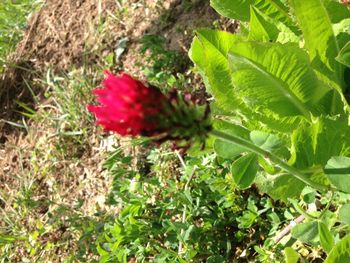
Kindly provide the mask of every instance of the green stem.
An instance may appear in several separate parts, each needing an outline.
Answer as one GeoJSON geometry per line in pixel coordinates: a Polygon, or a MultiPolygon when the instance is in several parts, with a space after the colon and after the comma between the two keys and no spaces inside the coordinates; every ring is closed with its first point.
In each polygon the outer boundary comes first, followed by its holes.
{"type": "Polygon", "coordinates": [[[216,130],[211,130],[210,134],[222,140],[236,144],[262,157],[271,161],[280,167],[280,168],[289,173],[306,184],[318,190],[322,191],[326,191],[331,190],[326,186],[313,182],[310,178],[303,174],[297,169],[289,165],[277,156],[272,153],[262,149],[255,145],[250,142],[235,136],[224,133],[216,130]]]}

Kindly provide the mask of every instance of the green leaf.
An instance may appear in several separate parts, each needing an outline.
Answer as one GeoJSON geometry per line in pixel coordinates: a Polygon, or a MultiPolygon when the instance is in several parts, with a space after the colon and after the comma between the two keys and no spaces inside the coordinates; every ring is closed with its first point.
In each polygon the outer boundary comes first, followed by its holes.
{"type": "Polygon", "coordinates": [[[321,244],[324,250],[328,253],[330,252],[334,245],[334,240],[333,236],[330,231],[327,227],[323,222],[318,222],[318,230],[321,244]]]}
{"type": "Polygon", "coordinates": [[[310,222],[302,223],[297,225],[292,229],[291,233],[293,237],[305,243],[312,244],[310,245],[315,245],[319,241],[318,228],[318,222],[316,221],[312,221],[310,222]]]}
{"type": "Polygon", "coordinates": [[[243,21],[250,21],[250,7],[252,6],[256,8],[268,16],[284,23],[289,26],[294,27],[294,23],[289,16],[288,12],[288,8],[279,0],[211,0],[211,4],[214,9],[220,14],[224,16],[228,17],[232,19],[237,19],[243,21]]]}
{"type": "Polygon", "coordinates": [[[227,111],[231,112],[236,109],[242,104],[241,100],[237,98],[234,93],[234,88],[231,79],[231,75],[227,58],[228,52],[235,43],[241,40],[239,37],[229,33],[221,31],[205,30],[198,30],[197,35],[193,40],[189,55],[192,60],[196,65],[202,76],[206,85],[207,90],[214,96],[216,100],[220,102],[219,107],[227,111]]]}
{"type": "Polygon", "coordinates": [[[252,4],[256,1],[253,0],[211,0],[210,3],[213,8],[220,14],[229,18],[244,21],[249,21],[249,9],[252,4]]]}
{"type": "Polygon", "coordinates": [[[283,43],[292,42],[297,43],[301,40],[299,38],[291,29],[281,22],[271,18],[260,11],[256,7],[251,7],[251,9],[249,39],[250,40],[269,42],[278,42],[283,43]]]}
{"type": "Polygon", "coordinates": [[[285,257],[286,263],[297,263],[299,259],[299,255],[295,250],[290,247],[286,247],[284,250],[285,257]]]}
{"type": "Polygon", "coordinates": [[[346,235],[341,241],[335,245],[328,256],[324,262],[325,263],[341,263],[350,262],[350,235],[346,235]]]}
{"type": "Polygon", "coordinates": [[[250,23],[249,40],[262,41],[266,42],[271,41],[275,42],[276,41],[279,34],[279,31],[276,25],[277,24],[272,23],[271,20],[269,21],[268,17],[262,13],[256,8],[252,6],[251,5],[250,14],[250,23]]]}
{"type": "Polygon", "coordinates": [[[199,30],[192,44],[189,55],[202,76],[207,89],[215,98],[213,105],[214,109],[225,114],[237,113],[250,119],[250,125],[253,125],[255,129],[263,123],[273,130],[284,132],[289,132],[299,126],[302,116],[284,117],[282,118],[273,112],[268,108],[261,108],[260,105],[254,108],[246,105],[235,89],[231,80],[231,72],[229,68],[229,63],[227,59],[228,53],[235,43],[243,39],[226,32],[207,30],[199,30]]]}
{"type": "Polygon", "coordinates": [[[348,193],[350,193],[350,159],[349,157],[345,157],[335,156],[337,157],[333,157],[328,161],[326,166],[324,170],[326,175],[334,186],[341,191],[348,193]]]}
{"type": "Polygon", "coordinates": [[[299,125],[299,129],[293,131],[291,151],[292,156],[289,162],[298,168],[308,168],[317,165],[324,166],[332,156],[345,155],[349,154],[350,140],[350,130],[347,121],[347,116],[343,116],[334,118],[326,117],[321,117],[313,120],[312,124],[299,125]]]}
{"type": "Polygon", "coordinates": [[[242,189],[247,188],[252,184],[254,180],[257,173],[258,167],[257,161],[258,161],[257,155],[253,153],[249,153],[241,157],[234,162],[231,167],[231,172],[234,180],[238,187],[242,189]]]}
{"type": "Polygon", "coordinates": [[[305,41],[305,47],[309,52],[310,58],[317,70],[330,78],[336,80],[339,84],[343,83],[343,68],[341,64],[335,61],[335,57],[339,54],[340,48],[333,31],[330,14],[328,13],[325,5],[325,1],[321,0],[290,0],[290,5],[294,10],[294,14],[296,17],[303,34],[305,41]]]}
{"type": "Polygon", "coordinates": [[[330,20],[332,24],[340,23],[343,20],[349,18],[349,11],[347,7],[343,4],[342,5],[339,1],[329,0],[322,0],[329,16],[330,20]]]}
{"type": "Polygon", "coordinates": [[[288,174],[282,174],[272,175],[265,173],[259,173],[255,181],[260,191],[266,193],[274,199],[281,200],[287,202],[288,198],[298,197],[305,186],[303,182],[297,179],[293,176],[288,174]]]}
{"type": "Polygon", "coordinates": [[[350,42],[348,42],[342,49],[339,53],[337,57],[336,58],[337,61],[348,67],[350,67],[350,42]]]}
{"type": "Polygon", "coordinates": [[[232,51],[229,55],[230,66],[232,71],[232,81],[239,96],[241,96],[249,107],[258,106],[268,108],[281,116],[289,116],[302,115],[310,119],[310,111],[317,113],[318,105],[321,99],[330,89],[319,81],[309,62],[308,55],[301,49],[293,44],[266,43],[250,42],[241,42],[236,44],[232,47],[232,51]]]}
{"type": "Polygon", "coordinates": [[[349,225],[350,225],[350,203],[344,205],[340,208],[339,213],[339,220],[349,225]]]}

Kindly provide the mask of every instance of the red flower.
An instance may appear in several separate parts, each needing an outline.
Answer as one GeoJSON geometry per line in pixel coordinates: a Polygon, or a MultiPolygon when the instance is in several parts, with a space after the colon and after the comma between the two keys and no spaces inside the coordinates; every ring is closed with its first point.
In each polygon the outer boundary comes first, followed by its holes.
{"type": "Polygon", "coordinates": [[[209,118],[209,107],[201,107],[193,99],[188,96],[181,96],[175,89],[166,96],[155,87],[151,86],[146,86],[139,81],[124,73],[119,76],[115,76],[107,71],[107,76],[102,83],[102,88],[95,89],[93,92],[98,98],[99,105],[95,106],[89,105],[88,110],[96,115],[97,120],[97,124],[102,125],[106,131],[111,131],[116,132],[123,136],[127,135],[135,137],[139,135],[151,137],[152,140],[158,144],[168,141],[172,141],[175,148],[187,149],[191,144],[192,141],[197,140],[204,142],[207,135],[211,128],[211,123],[209,118]]]}
{"type": "Polygon", "coordinates": [[[103,88],[96,89],[92,92],[98,97],[99,106],[88,105],[88,110],[96,115],[98,125],[102,125],[106,131],[113,131],[118,133],[123,136],[128,135],[135,136],[140,135],[151,136],[159,134],[165,131],[165,127],[162,124],[164,118],[171,107],[166,96],[161,93],[157,88],[151,86],[147,87],[139,81],[124,73],[119,76],[114,76],[111,72],[106,72],[107,76],[102,83],[103,88]]]}

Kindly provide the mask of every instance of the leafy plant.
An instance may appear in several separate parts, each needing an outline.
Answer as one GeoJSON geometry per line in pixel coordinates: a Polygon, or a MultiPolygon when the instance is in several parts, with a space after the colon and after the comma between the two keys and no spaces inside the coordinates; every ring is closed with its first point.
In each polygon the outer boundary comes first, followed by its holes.
{"type": "MultiPolygon", "coordinates": [[[[241,31],[236,35],[226,32],[203,29],[197,31],[190,52],[190,56],[203,78],[208,90],[215,98],[213,103],[214,115],[218,120],[228,122],[214,126],[218,132],[211,133],[217,138],[213,148],[220,157],[232,160],[232,172],[238,187],[245,188],[254,183],[264,192],[276,199],[287,201],[300,196],[307,185],[312,187],[320,193],[319,197],[313,200],[317,212],[311,216],[307,216],[307,222],[299,225],[293,230],[294,236],[301,241],[317,246],[321,244],[325,252],[329,253],[335,239],[333,235],[336,223],[326,224],[329,206],[317,205],[320,199],[329,192],[349,194],[348,179],[350,139],[348,120],[349,106],[346,99],[350,82],[346,77],[348,62],[348,48],[350,37],[348,29],[349,12],[345,6],[335,1],[328,0],[254,1],[220,1],[212,0],[211,4],[219,13],[230,18],[241,20],[241,31]]],[[[348,232],[349,228],[345,227],[336,234],[342,236],[348,232]]]]}
{"type": "Polygon", "coordinates": [[[144,73],[146,76],[149,82],[156,86],[161,87],[164,89],[169,89],[174,87],[174,85],[181,87],[185,81],[184,77],[181,73],[174,74],[177,72],[181,72],[181,68],[185,67],[187,61],[183,59],[177,51],[173,50],[168,50],[165,46],[165,40],[163,36],[157,35],[144,35],[140,41],[141,46],[140,51],[141,55],[146,56],[146,63],[142,65],[144,73]]]}
{"type": "MultiPolygon", "coordinates": [[[[109,199],[110,203],[118,205],[120,211],[114,221],[105,225],[105,230],[98,240],[98,250],[101,256],[101,262],[127,262],[132,259],[138,261],[175,262],[198,262],[204,260],[219,262],[231,261],[239,251],[252,250],[241,257],[246,259],[254,257],[254,246],[264,246],[262,240],[273,237],[277,230],[280,223],[284,221],[283,208],[278,205],[273,204],[270,198],[266,197],[261,198],[257,193],[251,192],[251,196],[246,203],[247,193],[236,189],[227,161],[218,161],[215,154],[208,154],[196,157],[186,157],[186,167],[179,168],[174,160],[174,153],[157,150],[151,150],[147,156],[147,160],[151,167],[150,173],[145,174],[131,165],[133,158],[123,153],[122,148],[117,148],[110,156],[105,165],[113,177],[113,188],[109,199]],[[266,218],[274,219],[274,226],[272,229],[270,221],[266,218]]],[[[265,250],[272,250],[271,246],[266,243],[265,250]]],[[[275,258],[282,258],[280,252],[275,258]]],[[[147,142],[141,142],[146,148],[147,142]]]]}

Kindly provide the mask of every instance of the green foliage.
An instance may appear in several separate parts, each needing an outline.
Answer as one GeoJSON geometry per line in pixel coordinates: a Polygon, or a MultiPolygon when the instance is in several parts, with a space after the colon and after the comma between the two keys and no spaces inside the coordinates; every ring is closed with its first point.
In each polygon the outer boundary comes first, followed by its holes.
{"type": "MultiPolygon", "coordinates": [[[[331,1],[317,0],[304,1],[300,0],[292,0],[290,3],[303,34],[305,43],[305,47],[309,52],[311,62],[317,71],[341,85],[343,82],[343,75],[344,69],[342,65],[335,60],[339,52],[341,47],[333,31],[332,24],[331,14],[334,10],[327,10],[324,4],[331,1]]],[[[346,9],[346,7],[339,4],[336,7],[346,9]]],[[[349,14],[345,12],[345,15],[342,19],[348,18],[349,14]]],[[[338,11],[337,9],[337,14],[343,14],[338,11]]]]}
{"type": "MultiPolygon", "coordinates": [[[[344,82],[344,67],[335,60],[339,52],[339,44],[332,28],[332,22],[349,18],[343,11],[345,7],[339,4],[320,1],[310,1],[304,4],[291,0],[290,10],[293,11],[303,34],[301,41],[305,41],[305,49],[297,45],[298,36],[287,38],[285,34],[283,39],[278,37],[289,27],[289,37],[296,31],[287,23],[277,18],[289,7],[272,0],[264,6],[261,1],[237,1],[237,7],[224,1],[212,1],[214,8],[228,12],[231,18],[235,17],[234,10],[243,14],[249,11],[251,15],[241,19],[250,19],[251,27],[248,37],[236,36],[224,32],[207,30],[199,30],[193,42],[190,54],[207,85],[223,115],[235,116],[235,121],[248,130],[259,130],[268,131],[271,135],[283,138],[282,145],[285,149],[290,148],[290,154],[276,153],[283,158],[290,156],[289,163],[298,168],[309,169],[314,166],[323,167],[332,156],[348,155],[349,144],[347,117],[344,111],[348,106],[341,93],[339,88],[344,82]],[[279,12],[271,13],[276,6],[280,7],[279,12]],[[321,28],[312,28],[324,21],[321,28]],[[330,13],[335,10],[339,12],[338,16],[330,13]],[[284,130],[286,123],[290,125],[288,130],[284,130]],[[327,38],[324,42],[316,37],[327,38]],[[247,8],[251,4],[251,9],[247,8]]],[[[229,149],[225,152],[225,148],[219,141],[214,148],[220,156],[235,158],[240,151],[233,152],[229,149]]],[[[309,174],[311,179],[326,186],[330,183],[320,169],[317,173],[309,174]]],[[[260,166],[268,173],[274,170],[260,159],[260,166]]],[[[258,181],[266,191],[269,187],[263,187],[262,178],[269,178],[266,174],[259,177],[258,181]]],[[[253,140],[254,145],[264,148],[259,143],[253,140]]],[[[287,195],[279,197],[286,200],[287,195]]],[[[279,178],[288,178],[287,174],[279,178]]],[[[291,190],[295,195],[299,192],[291,190]]]]}
{"type": "Polygon", "coordinates": [[[318,240],[319,242],[318,229],[318,223],[315,221],[309,221],[311,222],[302,223],[295,226],[292,230],[292,236],[302,241],[303,242],[310,244],[317,244],[318,240]]]}
{"type": "MultiPolygon", "coordinates": [[[[337,218],[329,216],[329,209],[332,203],[337,209],[341,204],[339,200],[327,199],[331,204],[317,205],[319,199],[327,195],[327,191],[349,193],[349,164],[350,148],[348,91],[349,23],[349,13],[346,7],[336,1],[328,0],[254,1],[220,1],[212,0],[211,4],[220,14],[249,24],[242,23],[242,31],[235,35],[221,31],[202,29],[197,31],[189,54],[214,99],[215,117],[226,120],[231,124],[225,125],[218,125],[214,128],[240,139],[245,143],[239,144],[230,143],[219,138],[214,142],[214,149],[218,156],[232,163],[233,180],[240,187],[245,188],[254,183],[260,190],[274,198],[293,203],[298,211],[306,215],[307,221],[293,228],[291,236],[312,246],[321,246],[325,252],[329,253],[338,237],[350,233],[346,225],[343,229],[333,226],[337,218]],[[307,184],[314,186],[314,182],[323,187],[320,196],[311,191],[305,194],[303,190],[307,184]],[[312,205],[316,206],[316,211],[308,213],[303,210],[312,205]],[[303,194],[304,207],[300,207],[297,202],[303,194]],[[248,25],[249,31],[243,29],[248,25]],[[247,149],[241,145],[249,145],[247,149]],[[260,154],[257,160],[255,154],[260,154]]],[[[289,262],[296,262],[299,256],[290,248],[286,247],[285,252],[289,262]]],[[[346,205],[338,212],[340,221],[347,223],[348,219],[346,215],[348,209],[346,205]]],[[[254,220],[255,211],[250,209],[245,218],[254,220]]],[[[263,258],[266,254],[258,252],[263,258]]]]}
{"type": "MultiPolygon", "coordinates": [[[[237,191],[233,180],[230,174],[230,168],[227,162],[218,162],[215,154],[204,155],[186,158],[186,166],[181,169],[176,168],[176,162],[172,162],[174,153],[152,150],[148,153],[147,160],[151,167],[147,174],[131,166],[132,158],[124,154],[120,149],[116,149],[110,156],[105,165],[113,177],[113,187],[109,201],[119,206],[120,210],[114,221],[106,224],[104,234],[98,238],[98,250],[101,257],[101,262],[127,262],[131,259],[139,261],[147,261],[151,259],[158,262],[197,262],[205,259],[214,262],[230,262],[234,257],[236,245],[248,247],[258,243],[259,237],[248,237],[258,240],[252,244],[241,244],[246,240],[251,229],[256,229],[256,232],[268,236],[272,236],[278,227],[272,229],[266,218],[275,218],[275,226],[279,225],[283,216],[279,207],[273,204],[269,198],[260,198],[252,192],[247,202],[243,192],[237,191]]],[[[250,258],[252,254],[248,253],[245,257],[250,258]]],[[[143,143],[144,147],[150,147],[143,143]]]]}
{"type": "Polygon", "coordinates": [[[184,78],[181,74],[175,75],[174,72],[181,72],[181,69],[185,66],[186,60],[180,59],[180,55],[179,52],[172,50],[168,50],[165,46],[165,40],[162,36],[158,35],[145,35],[141,38],[140,43],[141,45],[140,52],[146,59],[146,64],[142,65],[144,73],[150,83],[156,86],[161,87],[165,90],[173,88],[175,84],[180,87],[184,82],[184,78]]]}

